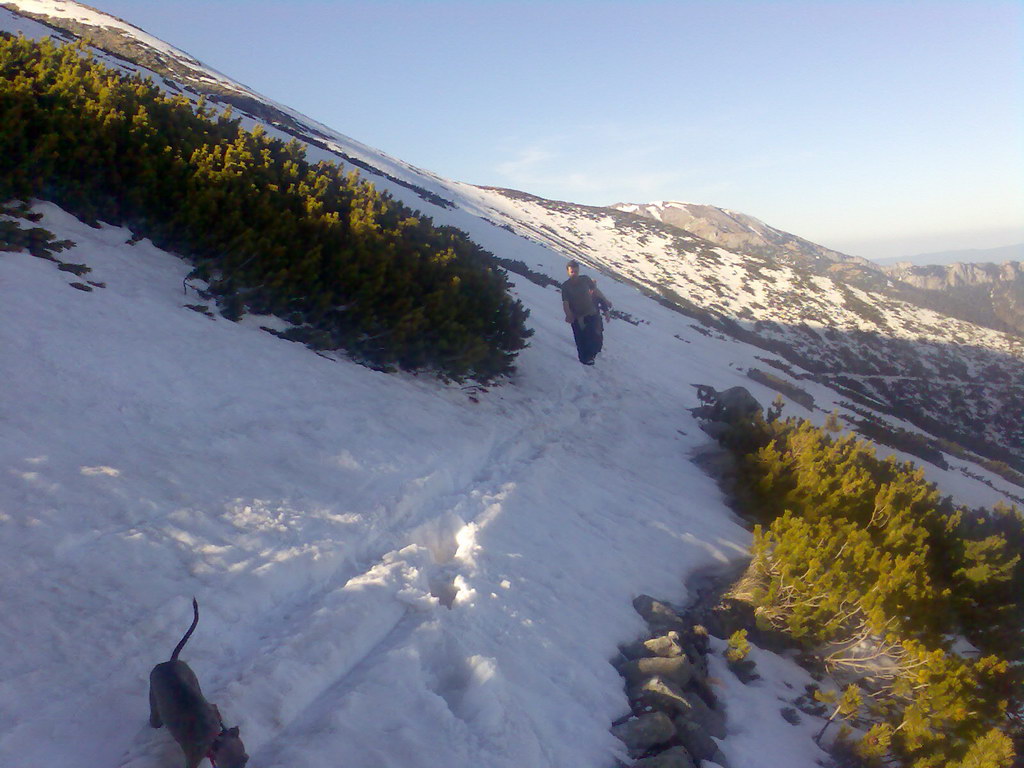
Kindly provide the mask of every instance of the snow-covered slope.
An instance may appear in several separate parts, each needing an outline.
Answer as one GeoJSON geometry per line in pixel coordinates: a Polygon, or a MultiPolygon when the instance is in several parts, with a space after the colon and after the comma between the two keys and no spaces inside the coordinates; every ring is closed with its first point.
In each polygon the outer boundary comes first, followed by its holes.
{"type": "Polygon", "coordinates": [[[843,254],[777,229],[750,215],[709,205],[672,201],[660,201],[652,203],[619,203],[610,207],[680,228],[727,248],[773,258],[784,264],[826,267],[840,263],[878,270],[876,266],[865,259],[843,254]]]}
{"type": "MultiPolygon", "coordinates": [[[[198,298],[181,294],[187,264],[116,227],[88,228],[49,203],[37,203],[45,228],[78,244],[61,257],[91,267],[92,292],[69,287],[80,279],[26,253],[0,253],[0,468],[0,575],[4,608],[0,625],[0,764],[7,768],[150,768],[177,764],[181,755],[166,732],[147,727],[148,669],[167,657],[190,621],[190,597],[198,597],[202,619],[184,654],[230,725],[240,724],[254,767],[435,768],[610,768],[624,753],[608,726],[627,711],[625,692],[608,659],[643,628],[629,601],[641,591],[685,603],[684,577],[696,569],[741,558],[750,536],[726,509],[716,485],[688,460],[708,442],[686,410],[696,404],[691,384],[744,385],[765,403],[776,394],[745,376],[767,353],[701,326],[650,298],[627,280],[602,279],[602,290],[633,323],[615,321],[607,328],[606,349],[593,370],[577,364],[557,292],[513,275],[536,332],[513,381],[484,394],[406,375],[387,375],[307,350],[260,330],[265,319],[248,317],[238,324],[189,310],[198,298]]],[[[393,194],[466,231],[494,252],[556,277],[571,249],[503,194],[439,180],[332,133],[310,152],[328,156],[332,143],[378,169],[365,172],[393,194]],[[453,201],[429,203],[414,187],[453,201]]],[[[793,728],[778,717],[775,689],[750,687],[724,693],[736,706],[722,750],[736,768],[812,767],[820,753],[807,738],[820,725],[793,728]]],[[[990,506],[1003,494],[962,474],[956,461],[948,472],[927,464],[928,476],[965,503],[990,506]]],[[[821,421],[841,398],[820,382],[804,381],[821,410],[788,409],[821,421]]],[[[584,256],[604,269],[616,268],[614,242],[596,235],[584,256]]],[[[0,27],[44,35],[49,30],[0,9],[0,27]]]]}
{"type": "MultiPolygon", "coordinates": [[[[352,163],[375,185],[440,223],[458,227],[500,257],[522,261],[525,268],[536,270],[552,252],[584,261],[618,280],[624,279],[696,316],[726,321],[717,326],[786,356],[789,362],[821,381],[842,387],[849,400],[904,416],[915,416],[919,427],[945,426],[954,440],[975,436],[981,423],[985,442],[1024,463],[1024,392],[1017,383],[1024,381],[1024,341],[901,300],[900,294],[870,288],[883,277],[872,264],[824,249],[735,212],[724,212],[736,227],[782,243],[783,250],[818,248],[811,256],[790,260],[749,247],[726,248],[648,217],[666,216],[683,204],[664,204],[654,213],[649,206],[636,214],[549,201],[509,190],[486,189],[443,179],[386,155],[269,100],[207,68],[195,60],[123,22],[66,0],[17,0],[9,5],[104,39],[114,30],[122,54],[145,60],[169,76],[153,75],[167,89],[197,99],[202,91],[211,101],[228,100],[250,125],[258,121],[283,138],[299,137],[307,143],[310,159],[352,163]],[[523,237],[537,246],[524,249],[523,237]],[[868,286],[860,279],[869,272],[868,286]]],[[[47,34],[53,30],[0,8],[0,26],[27,28],[31,34],[47,34]]],[[[98,53],[109,65],[140,69],[115,55],[98,53]]],[[[550,279],[562,279],[561,261],[539,270],[550,279]]],[[[690,217],[712,210],[709,206],[690,206],[683,212],[690,217]]]]}
{"type": "Polygon", "coordinates": [[[76,278],[24,253],[0,258],[0,352],[5,373],[0,460],[6,476],[0,492],[4,605],[0,667],[0,765],[151,766],[174,763],[174,744],[145,725],[148,668],[166,658],[189,622],[189,597],[198,596],[203,619],[185,654],[230,722],[241,722],[254,765],[321,766],[343,754],[345,766],[536,766],[609,765],[619,746],[606,729],[627,707],[619,679],[607,661],[641,626],[629,600],[641,591],[682,598],[686,571],[739,557],[748,537],[723,508],[713,483],[686,459],[705,440],[683,409],[693,404],[687,380],[729,385],[743,380],[725,361],[748,362],[749,349],[705,338],[663,308],[657,330],[620,324],[610,328],[607,354],[596,371],[579,365],[551,295],[527,282],[520,290],[537,311],[538,340],[523,356],[519,381],[471,401],[463,390],[329,360],[244,323],[237,325],[182,308],[185,264],[114,227],[93,231],[45,204],[45,227],[78,243],[68,257],[92,267],[93,292],[70,289],[76,278]]]}
{"type": "MultiPolygon", "coordinates": [[[[696,405],[690,382],[747,386],[765,402],[774,394],[742,376],[759,350],[698,332],[685,318],[619,285],[605,286],[617,307],[650,317],[650,325],[612,324],[597,368],[579,366],[553,293],[524,280],[517,290],[534,312],[537,337],[522,357],[517,381],[471,400],[462,389],[324,358],[260,330],[255,319],[238,324],[185,309],[180,287],[188,265],[117,228],[91,229],[45,203],[43,226],[79,244],[66,257],[90,266],[91,293],[68,287],[79,279],[25,253],[0,257],[0,358],[6,381],[1,406],[0,569],[5,608],[0,625],[0,764],[7,766],[145,767],[174,764],[176,746],[145,723],[148,670],[166,657],[190,621],[189,597],[198,596],[203,619],[185,654],[230,723],[241,723],[254,766],[612,766],[621,749],[607,727],[627,709],[620,679],[607,661],[642,629],[629,601],[643,591],[685,602],[685,574],[741,557],[749,535],[733,519],[713,482],[687,459],[708,441],[684,408],[696,405]]],[[[971,504],[992,504],[1000,495],[962,476],[930,467],[933,478],[971,504]]],[[[759,730],[738,722],[723,752],[744,756],[759,730]]],[[[813,766],[812,748],[797,741],[788,766],[813,766]]],[[[813,393],[829,409],[828,391],[813,393]]]]}
{"type": "Polygon", "coordinates": [[[948,427],[957,440],[977,435],[1024,462],[1024,339],[977,325],[901,300],[890,294],[864,289],[837,278],[782,263],[775,258],[728,250],[680,229],[627,212],[556,202],[509,190],[494,190],[502,199],[502,218],[512,230],[595,267],[617,280],[627,279],[649,294],[680,307],[718,329],[783,355],[802,377],[831,384],[861,405],[907,416],[934,429],[948,427]]]}

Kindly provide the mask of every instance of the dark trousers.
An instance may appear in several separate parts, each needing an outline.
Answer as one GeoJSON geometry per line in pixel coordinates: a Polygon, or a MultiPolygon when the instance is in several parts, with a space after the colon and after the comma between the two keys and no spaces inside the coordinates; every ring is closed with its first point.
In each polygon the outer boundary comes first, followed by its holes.
{"type": "Polygon", "coordinates": [[[600,314],[596,313],[578,319],[571,324],[580,362],[586,364],[592,363],[597,355],[601,351],[603,344],[603,324],[600,314]]]}

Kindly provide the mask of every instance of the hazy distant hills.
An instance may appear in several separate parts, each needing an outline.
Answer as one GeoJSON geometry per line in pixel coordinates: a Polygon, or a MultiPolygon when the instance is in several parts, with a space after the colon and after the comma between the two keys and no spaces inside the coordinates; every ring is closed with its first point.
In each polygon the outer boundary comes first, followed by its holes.
{"type": "Polygon", "coordinates": [[[988,263],[999,264],[1009,261],[1024,261],[1024,243],[995,248],[955,250],[920,254],[909,256],[874,260],[877,264],[885,266],[907,263],[918,266],[933,265],[948,265],[958,263],[988,263]]]}

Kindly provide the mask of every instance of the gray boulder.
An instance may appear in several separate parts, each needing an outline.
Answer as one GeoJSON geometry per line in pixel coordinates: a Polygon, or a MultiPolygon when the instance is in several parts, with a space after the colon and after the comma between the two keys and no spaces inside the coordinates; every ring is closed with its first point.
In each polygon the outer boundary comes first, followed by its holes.
{"type": "Polygon", "coordinates": [[[630,661],[622,665],[619,671],[623,675],[630,686],[639,686],[646,678],[659,677],[668,680],[681,687],[686,686],[694,676],[693,666],[687,657],[685,655],[672,657],[648,657],[630,661]]]}
{"type": "MultiPolygon", "coordinates": [[[[702,469],[715,477],[722,477],[735,473],[736,465],[735,459],[730,456],[721,453],[707,458],[702,457],[699,463],[702,469]]],[[[730,423],[722,420],[703,421],[699,426],[701,430],[714,440],[718,441],[732,429],[730,423]]]]}
{"type": "Polygon", "coordinates": [[[713,760],[720,751],[717,742],[698,724],[680,717],[675,720],[678,742],[683,745],[696,761],[713,760]]]}
{"type": "Polygon", "coordinates": [[[634,764],[633,768],[697,768],[692,758],[685,748],[681,746],[675,746],[657,755],[639,760],[634,764]]]}
{"type": "Polygon", "coordinates": [[[716,738],[723,739],[727,736],[726,723],[724,714],[712,708],[697,694],[691,691],[686,691],[681,694],[684,701],[682,705],[675,703],[674,705],[676,714],[702,727],[707,733],[716,738]]]}
{"type": "Polygon", "coordinates": [[[654,712],[640,715],[616,726],[611,729],[612,733],[625,744],[631,757],[636,757],[646,752],[652,747],[670,741],[676,734],[676,727],[668,716],[661,712],[654,712]]]}
{"type": "Polygon", "coordinates": [[[685,653],[679,632],[675,631],[670,631],[665,634],[644,641],[643,645],[647,651],[655,656],[670,658],[681,656],[685,653]]]}
{"type": "Polygon", "coordinates": [[[689,660],[693,669],[694,677],[703,682],[707,679],[709,671],[706,653],[699,650],[692,644],[688,643],[684,645],[684,652],[689,660]]]}
{"type": "Polygon", "coordinates": [[[710,647],[710,640],[708,630],[703,625],[697,624],[692,627],[686,638],[687,643],[691,645],[702,654],[708,654],[710,647]]]}
{"type": "Polygon", "coordinates": [[[739,421],[749,419],[763,409],[759,402],[751,394],[747,389],[741,386],[735,386],[716,394],[716,401],[714,407],[714,419],[729,422],[739,421]]]}
{"type": "Polygon", "coordinates": [[[629,698],[638,704],[640,708],[648,707],[666,712],[673,716],[682,714],[686,715],[692,708],[692,704],[687,701],[685,692],[673,682],[657,677],[653,677],[645,680],[640,684],[629,688],[629,698]]]}
{"type": "Polygon", "coordinates": [[[687,624],[672,607],[647,595],[640,595],[632,601],[635,609],[648,624],[653,633],[657,633],[672,630],[683,632],[687,629],[687,624]]]}
{"type": "Polygon", "coordinates": [[[710,708],[717,711],[723,709],[707,678],[703,678],[696,674],[695,677],[687,687],[688,690],[696,695],[710,708]]]}
{"type": "MultiPolygon", "coordinates": [[[[640,640],[619,646],[619,650],[622,656],[626,660],[634,660],[645,657],[650,656],[651,652],[645,642],[639,641],[640,640]]],[[[621,663],[612,662],[617,668],[620,667],[621,663]]]]}

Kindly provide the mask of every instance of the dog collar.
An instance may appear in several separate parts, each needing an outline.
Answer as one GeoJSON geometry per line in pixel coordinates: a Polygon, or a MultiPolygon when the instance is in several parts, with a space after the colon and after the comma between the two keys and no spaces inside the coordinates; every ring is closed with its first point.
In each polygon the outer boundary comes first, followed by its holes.
{"type": "Polygon", "coordinates": [[[221,722],[220,726],[220,730],[214,738],[206,757],[209,761],[212,768],[216,768],[215,755],[215,750],[221,738],[227,732],[227,728],[221,722]]]}

